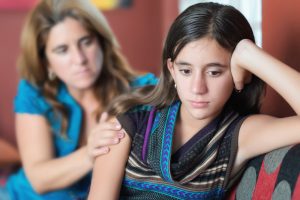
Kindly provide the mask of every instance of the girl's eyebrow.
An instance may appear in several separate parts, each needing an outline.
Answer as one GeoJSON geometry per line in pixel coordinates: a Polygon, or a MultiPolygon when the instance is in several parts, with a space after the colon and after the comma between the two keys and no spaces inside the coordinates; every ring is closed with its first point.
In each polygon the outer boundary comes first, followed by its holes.
{"type": "Polygon", "coordinates": [[[212,62],[214,63],[209,63],[205,66],[210,67],[219,67],[225,68],[229,67],[225,64],[223,64],[216,62],[212,62]]]}
{"type": "MultiPolygon", "coordinates": [[[[225,64],[222,64],[218,62],[211,62],[213,63],[209,63],[204,66],[209,67],[217,67],[225,68],[229,67],[225,64]]],[[[191,66],[193,65],[185,61],[176,61],[174,62],[176,65],[187,66],[191,66]]]]}
{"type": "Polygon", "coordinates": [[[176,61],[174,63],[177,65],[181,65],[190,66],[193,65],[185,61],[176,61]]]}

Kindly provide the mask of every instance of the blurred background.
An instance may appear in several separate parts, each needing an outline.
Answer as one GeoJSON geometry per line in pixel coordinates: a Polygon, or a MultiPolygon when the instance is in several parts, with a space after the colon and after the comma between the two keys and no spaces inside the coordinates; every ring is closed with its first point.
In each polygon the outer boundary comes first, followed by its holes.
{"type": "MultiPolygon", "coordinates": [[[[188,6],[194,3],[201,2],[208,2],[205,0],[97,0],[92,0],[104,13],[108,20],[121,45],[123,53],[126,55],[130,63],[133,67],[141,72],[151,72],[158,75],[160,67],[162,47],[164,39],[171,23],[179,13],[188,6]]],[[[300,71],[300,0],[239,0],[217,0],[219,2],[233,5],[242,11],[250,22],[254,30],[257,43],[265,50],[272,55],[291,66],[300,71]]],[[[0,136],[15,144],[14,127],[13,102],[18,81],[18,75],[16,69],[16,61],[19,50],[19,39],[22,26],[26,15],[37,0],[0,0],[0,112],[0,136]]],[[[263,103],[262,112],[281,117],[287,116],[294,113],[282,98],[277,95],[272,89],[268,88],[266,97],[263,103]]]]}

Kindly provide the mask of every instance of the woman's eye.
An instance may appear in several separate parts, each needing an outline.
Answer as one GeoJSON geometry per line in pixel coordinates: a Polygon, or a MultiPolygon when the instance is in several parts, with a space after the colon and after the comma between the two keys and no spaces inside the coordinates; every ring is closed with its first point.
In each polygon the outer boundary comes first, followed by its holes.
{"type": "Polygon", "coordinates": [[[213,77],[215,77],[221,75],[221,72],[219,71],[210,71],[206,72],[209,73],[207,74],[213,77]]]}
{"type": "Polygon", "coordinates": [[[184,75],[189,75],[191,72],[191,70],[187,69],[180,69],[182,70],[178,70],[184,75]]]}
{"type": "Polygon", "coordinates": [[[67,52],[67,47],[66,46],[62,46],[57,48],[53,51],[58,54],[63,54],[67,52]]]}
{"type": "Polygon", "coordinates": [[[86,38],[84,38],[81,42],[83,45],[88,46],[92,43],[93,39],[90,37],[86,38]]]}

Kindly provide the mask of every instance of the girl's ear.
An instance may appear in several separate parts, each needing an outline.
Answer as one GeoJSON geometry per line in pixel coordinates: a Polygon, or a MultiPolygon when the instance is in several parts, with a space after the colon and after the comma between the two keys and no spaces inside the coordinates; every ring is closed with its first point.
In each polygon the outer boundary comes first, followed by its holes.
{"type": "Polygon", "coordinates": [[[174,62],[171,61],[171,58],[168,58],[167,62],[167,66],[170,73],[173,79],[174,79],[174,62]]]}

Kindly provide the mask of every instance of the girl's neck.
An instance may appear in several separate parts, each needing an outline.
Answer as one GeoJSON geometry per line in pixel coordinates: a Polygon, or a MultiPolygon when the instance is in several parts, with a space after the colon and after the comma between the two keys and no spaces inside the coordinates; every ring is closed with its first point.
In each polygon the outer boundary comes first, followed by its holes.
{"type": "Polygon", "coordinates": [[[178,119],[178,123],[180,123],[182,129],[185,130],[189,130],[188,132],[194,133],[195,134],[200,130],[203,128],[212,121],[214,117],[208,117],[201,119],[197,119],[192,116],[188,111],[181,106],[178,119]]]}
{"type": "Polygon", "coordinates": [[[185,110],[181,108],[183,107],[181,106],[178,118],[177,118],[174,135],[172,151],[174,152],[176,151],[183,145],[187,142],[196,134],[209,123],[210,123],[212,119],[211,118],[207,118],[199,120],[196,119],[191,116],[192,115],[185,110]]]}

